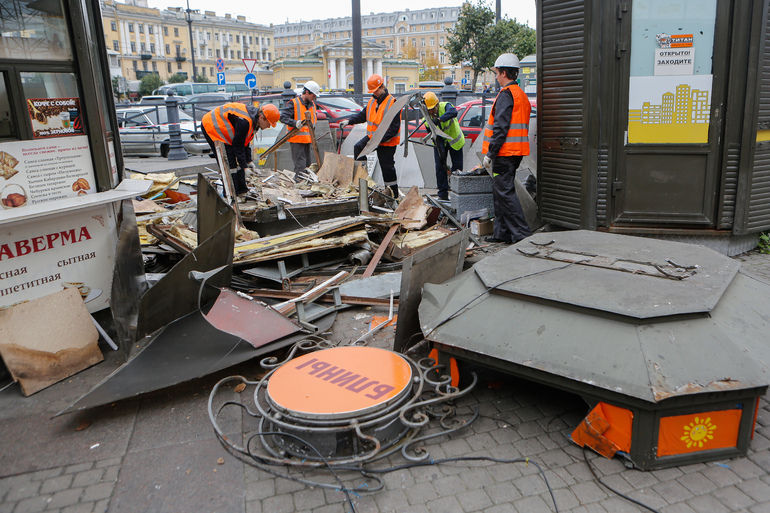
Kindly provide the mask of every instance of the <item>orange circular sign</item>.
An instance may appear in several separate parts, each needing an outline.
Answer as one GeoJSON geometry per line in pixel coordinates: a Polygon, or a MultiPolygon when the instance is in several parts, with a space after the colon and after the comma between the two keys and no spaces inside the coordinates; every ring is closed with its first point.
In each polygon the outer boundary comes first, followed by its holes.
{"type": "Polygon", "coordinates": [[[331,419],[364,414],[396,401],[409,391],[412,379],[412,368],[400,354],[379,348],[350,346],[333,348],[314,352],[292,360],[276,370],[268,380],[267,395],[277,410],[308,418],[322,418],[331,419]]]}

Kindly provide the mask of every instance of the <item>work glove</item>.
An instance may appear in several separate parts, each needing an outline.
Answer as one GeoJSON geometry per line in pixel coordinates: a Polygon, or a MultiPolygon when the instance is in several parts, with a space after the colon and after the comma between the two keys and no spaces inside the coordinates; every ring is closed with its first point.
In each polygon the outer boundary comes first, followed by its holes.
{"type": "Polygon", "coordinates": [[[303,121],[301,120],[296,120],[295,123],[295,127],[298,129],[302,128],[303,124],[303,121]]]}
{"type": "Polygon", "coordinates": [[[344,129],[349,123],[349,121],[347,120],[343,120],[339,122],[339,129],[344,129]]]}
{"type": "Polygon", "coordinates": [[[254,162],[252,161],[247,163],[247,167],[253,170],[256,169],[256,166],[254,162]]]}
{"type": "Polygon", "coordinates": [[[485,155],[483,159],[483,167],[490,173],[492,173],[493,159],[488,156],[485,155]]]}

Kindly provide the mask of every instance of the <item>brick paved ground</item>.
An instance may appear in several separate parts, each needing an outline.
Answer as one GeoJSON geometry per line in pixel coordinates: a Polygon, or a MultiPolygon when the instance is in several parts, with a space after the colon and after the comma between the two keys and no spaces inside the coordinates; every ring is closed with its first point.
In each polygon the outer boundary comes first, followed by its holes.
{"type": "MultiPolygon", "coordinates": [[[[206,400],[213,384],[223,376],[239,373],[253,378],[258,371],[251,363],[196,382],[86,412],[53,419],[49,418],[117,365],[106,352],[107,361],[62,384],[25,399],[14,386],[0,393],[0,513],[47,512],[232,512],[271,513],[294,512],[333,513],[350,511],[343,493],[299,484],[244,465],[226,452],[215,438],[206,415],[206,400]]],[[[459,417],[467,417],[477,405],[481,416],[465,430],[425,443],[432,459],[485,455],[506,460],[528,458],[542,466],[561,512],[584,513],[618,513],[644,510],[600,486],[588,470],[583,451],[566,438],[587,412],[579,396],[486,372],[473,392],[457,401],[459,417]]],[[[748,457],[647,472],[626,468],[619,459],[607,460],[592,453],[587,454],[600,478],[617,490],[664,513],[770,512],[770,402],[762,398],[757,427],[748,457]]],[[[401,470],[383,475],[383,489],[377,493],[352,496],[357,512],[442,513],[554,512],[549,490],[535,465],[523,463],[478,463],[451,463],[401,470]]],[[[384,312],[357,308],[340,314],[328,339],[337,342],[352,342],[368,329],[369,314],[384,312]]],[[[753,252],[737,257],[749,271],[770,281],[770,257],[753,252]]],[[[255,426],[231,414],[224,424],[235,437],[255,426]]],[[[392,329],[377,334],[372,344],[383,348],[392,344],[392,329]]],[[[406,461],[400,456],[392,456],[375,467],[399,466],[406,461]]]]}

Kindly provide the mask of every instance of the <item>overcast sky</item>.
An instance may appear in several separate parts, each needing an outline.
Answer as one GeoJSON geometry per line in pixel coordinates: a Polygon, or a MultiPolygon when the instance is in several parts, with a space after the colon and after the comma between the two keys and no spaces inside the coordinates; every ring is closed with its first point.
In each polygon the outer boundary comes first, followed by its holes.
{"type": "MultiPolygon", "coordinates": [[[[278,1],[264,0],[260,1],[226,0],[189,0],[190,9],[214,10],[220,17],[227,13],[234,15],[245,15],[248,21],[266,25],[331,18],[351,16],[352,2],[344,0],[300,0],[278,1]]],[[[462,0],[390,0],[386,1],[360,0],[361,14],[399,11],[407,9],[418,10],[427,8],[461,6],[462,0]]],[[[535,28],[535,0],[501,0],[501,14],[511,19],[515,18],[520,22],[535,28]]],[[[180,7],[187,8],[186,0],[148,0],[149,6],[155,8],[180,7]]],[[[494,10],[496,5],[494,0],[486,0],[486,4],[494,10]]]]}

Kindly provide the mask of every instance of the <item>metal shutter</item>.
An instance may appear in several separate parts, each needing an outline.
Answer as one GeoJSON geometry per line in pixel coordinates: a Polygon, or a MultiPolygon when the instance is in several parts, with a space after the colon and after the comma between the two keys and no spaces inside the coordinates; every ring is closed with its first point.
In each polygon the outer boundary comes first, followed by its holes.
{"type": "MultiPolygon", "coordinates": [[[[770,229],[770,142],[759,142],[756,147],[748,193],[747,226],[748,233],[752,233],[770,229]]],[[[758,110],[758,130],[770,130],[770,18],[765,8],[764,13],[765,18],[764,23],[763,45],[761,59],[758,110]]]]}
{"type": "Polygon", "coordinates": [[[581,227],[581,207],[583,135],[583,89],[584,75],[585,7],[583,0],[542,0],[541,54],[537,56],[541,74],[539,90],[541,94],[538,106],[538,115],[541,119],[539,139],[540,148],[540,182],[541,212],[543,220],[559,226],[576,229],[581,227]]]}

